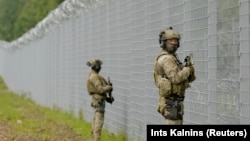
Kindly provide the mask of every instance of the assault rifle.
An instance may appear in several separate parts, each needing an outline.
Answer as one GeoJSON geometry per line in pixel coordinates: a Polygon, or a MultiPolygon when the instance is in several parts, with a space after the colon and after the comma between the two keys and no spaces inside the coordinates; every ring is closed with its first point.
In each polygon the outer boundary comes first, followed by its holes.
{"type": "MultiPolygon", "coordinates": [[[[194,65],[193,60],[193,55],[191,52],[189,56],[186,56],[185,60],[184,60],[186,64],[185,63],[185,67],[193,66],[194,65]]],[[[194,81],[196,78],[194,71],[189,77],[188,79],[190,83],[191,82],[194,81]]]]}
{"type": "Polygon", "coordinates": [[[191,52],[189,56],[186,56],[185,61],[186,64],[185,65],[186,67],[191,66],[193,66],[194,65],[193,60],[193,54],[191,52]]]}
{"type": "MultiPolygon", "coordinates": [[[[106,99],[107,102],[111,104],[113,103],[114,99],[113,95],[112,97],[112,92],[111,90],[108,94],[108,95],[106,99]]],[[[108,78],[108,83],[107,81],[108,85],[112,86],[112,84],[109,77],[108,78]]]]}

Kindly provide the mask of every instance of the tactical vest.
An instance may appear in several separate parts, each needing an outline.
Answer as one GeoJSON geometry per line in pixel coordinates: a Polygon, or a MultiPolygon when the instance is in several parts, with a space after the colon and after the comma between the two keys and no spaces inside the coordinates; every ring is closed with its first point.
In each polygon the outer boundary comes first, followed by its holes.
{"type": "Polygon", "coordinates": [[[95,87],[93,83],[91,83],[90,76],[93,75],[97,75],[98,82],[99,81],[100,81],[102,86],[104,86],[108,85],[107,81],[101,76],[100,75],[95,73],[96,72],[91,71],[88,76],[87,83],[87,90],[90,95],[95,94],[100,94],[100,93],[96,87],[95,87]]]}
{"type": "Polygon", "coordinates": [[[164,52],[160,54],[156,57],[154,64],[154,74],[155,84],[159,89],[159,96],[162,97],[166,98],[171,97],[169,96],[173,93],[172,89],[173,91],[173,86],[171,82],[167,77],[165,74],[165,73],[160,74],[159,72],[160,72],[158,65],[158,60],[161,56],[165,55],[169,55],[168,54],[164,52]]]}
{"type": "Polygon", "coordinates": [[[95,92],[96,94],[96,90],[94,86],[90,81],[91,72],[88,76],[87,83],[87,90],[90,95],[94,94],[95,92]]]}
{"type": "MultiPolygon", "coordinates": [[[[169,95],[176,94],[182,97],[183,95],[184,97],[185,89],[189,87],[189,85],[188,80],[184,81],[181,83],[177,84],[173,84],[166,75],[165,73],[161,72],[162,71],[157,69],[159,69],[158,64],[158,60],[161,56],[165,55],[169,55],[168,53],[164,52],[163,52],[157,56],[154,63],[154,76],[155,84],[159,90],[159,95],[162,97],[169,97],[169,95]],[[162,73],[164,74],[159,74],[162,73]]],[[[181,71],[182,69],[182,63],[176,57],[176,63],[178,67],[178,71],[181,71]]]]}
{"type": "Polygon", "coordinates": [[[159,78],[162,77],[159,73],[158,68],[158,59],[163,55],[169,55],[166,53],[162,53],[158,55],[155,60],[154,65],[154,76],[155,84],[159,89],[159,78]]]}

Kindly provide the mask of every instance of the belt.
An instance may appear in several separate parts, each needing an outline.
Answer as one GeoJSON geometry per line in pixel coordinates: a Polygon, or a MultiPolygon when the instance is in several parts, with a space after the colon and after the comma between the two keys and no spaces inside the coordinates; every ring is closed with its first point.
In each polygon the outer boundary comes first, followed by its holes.
{"type": "Polygon", "coordinates": [[[176,100],[183,101],[185,97],[186,96],[180,96],[180,94],[175,94],[177,93],[173,94],[169,94],[171,95],[166,99],[174,100],[176,100]]]}
{"type": "Polygon", "coordinates": [[[89,92],[90,95],[96,94],[100,95],[104,95],[105,94],[101,94],[93,92],[89,92]]]}
{"type": "Polygon", "coordinates": [[[94,96],[92,95],[98,95],[103,97],[107,97],[106,96],[105,92],[104,94],[102,94],[92,92],[90,92],[90,95],[94,96]]]}

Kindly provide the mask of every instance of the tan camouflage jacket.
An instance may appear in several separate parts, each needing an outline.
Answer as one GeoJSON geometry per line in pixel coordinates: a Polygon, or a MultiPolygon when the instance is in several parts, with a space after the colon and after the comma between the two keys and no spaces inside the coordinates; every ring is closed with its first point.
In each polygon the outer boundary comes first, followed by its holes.
{"type": "Polygon", "coordinates": [[[159,75],[164,75],[171,81],[173,90],[173,94],[179,94],[180,96],[184,96],[185,92],[185,89],[189,87],[188,77],[190,73],[190,68],[186,67],[184,67],[177,57],[177,55],[175,54],[170,54],[166,51],[162,50],[160,54],[168,54],[160,56],[157,62],[158,63],[157,68],[159,75]]]}
{"type": "Polygon", "coordinates": [[[109,86],[107,82],[104,78],[105,77],[103,77],[96,72],[92,70],[91,71],[88,76],[87,81],[87,89],[90,95],[97,94],[101,95],[105,97],[106,97],[106,93],[110,91],[111,91],[112,87],[113,86],[109,86]]]}

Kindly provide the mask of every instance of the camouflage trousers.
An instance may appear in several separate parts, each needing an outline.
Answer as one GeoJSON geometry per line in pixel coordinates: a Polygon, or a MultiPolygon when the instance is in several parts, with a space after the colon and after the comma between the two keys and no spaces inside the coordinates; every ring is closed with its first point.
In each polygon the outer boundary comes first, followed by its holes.
{"type": "Polygon", "coordinates": [[[101,132],[104,121],[104,113],[99,112],[95,112],[92,124],[92,131],[93,141],[100,141],[101,137],[101,132]]]}
{"type": "Polygon", "coordinates": [[[102,101],[99,101],[97,105],[91,105],[95,110],[94,116],[92,124],[92,131],[93,141],[100,141],[101,137],[101,132],[104,122],[105,105],[105,100],[100,100],[102,101]]]}
{"type": "Polygon", "coordinates": [[[183,124],[183,120],[172,120],[166,119],[166,124],[169,125],[182,125],[183,124]]]}
{"type": "Polygon", "coordinates": [[[169,115],[172,113],[170,113],[171,111],[170,106],[168,105],[166,101],[167,101],[167,99],[163,97],[160,97],[159,102],[158,108],[158,112],[166,119],[166,124],[169,125],[182,125],[183,123],[184,107],[183,101],[179,101],[178,105],[177,114],[177,118],[175,119],[171,119],[169,115]]]}

